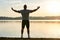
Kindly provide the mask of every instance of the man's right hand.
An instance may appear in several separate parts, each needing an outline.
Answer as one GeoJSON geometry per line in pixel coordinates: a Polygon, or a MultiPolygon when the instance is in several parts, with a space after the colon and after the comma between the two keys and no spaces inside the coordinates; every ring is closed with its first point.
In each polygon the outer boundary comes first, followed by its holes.
{"type": "Polygon", "coordinates": [[[11,9],[13,10],[12,6],[11,9]]]}
{"type": "Polygon", "coordinates": [[[41,7],[39,6],[36,8],[39,9],[41,7]]]}

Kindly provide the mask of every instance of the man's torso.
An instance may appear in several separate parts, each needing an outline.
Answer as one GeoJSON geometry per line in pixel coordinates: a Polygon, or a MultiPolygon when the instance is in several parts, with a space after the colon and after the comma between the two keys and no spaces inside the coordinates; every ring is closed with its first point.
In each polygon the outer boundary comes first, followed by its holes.
{"type": "Polygon", "coordinates": [[[30,10],[21,10],[20,12],[22,16],[22,20],[29,20],[29,16],[30,10]]]}

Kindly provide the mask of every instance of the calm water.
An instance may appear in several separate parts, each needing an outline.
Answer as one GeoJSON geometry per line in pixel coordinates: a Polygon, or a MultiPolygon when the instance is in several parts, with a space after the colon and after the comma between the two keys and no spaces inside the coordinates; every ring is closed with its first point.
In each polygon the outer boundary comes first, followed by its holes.
{"type": "MultiPolygon", "coordinates": [[[[55,21],[51,22],[53,21],[30,21],[30,36],[33,38],[60,38],[60,22],[58,21],[59,22],[55,21]]],[[[10,20],[8,21],[0,21],[0,37],[20,37],[21,33],[21,21],[13,21],[15,20],[11,21],[10,20]]],[[[25,27],[24,32],[24,37],[27,37],[27,32],[25,31],[27,31],[25,27]]]]}

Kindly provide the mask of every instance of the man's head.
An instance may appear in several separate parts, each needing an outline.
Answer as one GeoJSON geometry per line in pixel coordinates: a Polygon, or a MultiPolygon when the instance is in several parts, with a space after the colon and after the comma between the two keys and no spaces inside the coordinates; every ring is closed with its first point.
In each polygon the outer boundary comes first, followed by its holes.
{"type": "Polygon", "coordinates": [[[24,10],[26,10],[27,9],[27,5],[25,4],[24,6],[24,10]]]}

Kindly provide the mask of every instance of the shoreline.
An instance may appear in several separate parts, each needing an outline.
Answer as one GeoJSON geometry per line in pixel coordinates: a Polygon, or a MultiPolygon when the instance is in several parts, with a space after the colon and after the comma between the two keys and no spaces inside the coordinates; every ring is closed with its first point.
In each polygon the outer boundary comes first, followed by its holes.
{"type": "Polygon", "coordinates": [[[60,38],[12,38],[4,37],[0,37],[0,40],[60,40],[60,38]]]}
{"type": "MultiPolygon", "coordinates": [[[[60,23],[60,20],[30,20],[30,22],[31,22],[38,23],[36,22],[41,23],[60,23]]],[[[22,22],[22,20],[0,20],[0,22],[22,22]]]]}

